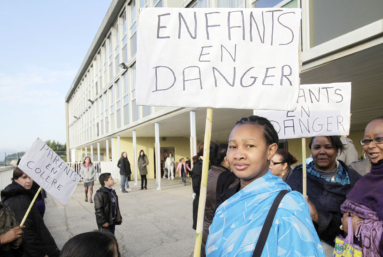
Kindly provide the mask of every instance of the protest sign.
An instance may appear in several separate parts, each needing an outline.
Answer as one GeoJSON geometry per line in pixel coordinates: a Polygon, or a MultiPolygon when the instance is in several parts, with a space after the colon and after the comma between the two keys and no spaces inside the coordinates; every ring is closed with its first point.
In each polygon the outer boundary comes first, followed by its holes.
{"type": "Polygon", "coordinates": [[[302,85],[299,92],[298,103],[297,107],[295,111],[255,111],[256,115],[268,118],[278,133],[280,139],[284,139],[301,138],[317,136],[344,135],[348,135],[350,128],[350,116],[351,94],[351,83],[333,83],[331,84],[318,84],[302,85]]]}
{"type": "Polygon", "coordinates": [[[71,168],[47,145],[40,139],[37,139],[23,157],[18,167],[51,195],[62,204],[65,205],[75,189],[81,177],[71,168]]]}
{"type": "Polygon", "coordinates": [[[142,8],[139,18],[137,41],[137,79],[136,96],[138,105],[188,107],[231,108],[244,109],[283,110],[295,110],[299,88],[299,38],[301,15],[301,9],[267,9],[263,8],[247,9],[213,8],[206,9],[178,8],[142,8]]]}

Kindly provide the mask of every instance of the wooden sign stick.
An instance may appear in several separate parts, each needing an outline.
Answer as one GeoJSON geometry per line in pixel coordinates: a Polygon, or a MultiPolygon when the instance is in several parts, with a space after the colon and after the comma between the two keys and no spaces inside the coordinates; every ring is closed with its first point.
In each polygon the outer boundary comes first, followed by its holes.
{"type": "Polygon", "coordinates": [[[302,138],[302,168],[303,166],[302,175],[303,180],[302,183],[302,192],[303,196],[307,196],[307,178],[306,161],[306,138],[302,138]]]}
{"type": "Polygon", "coordinates": [[[34,197],[31,203],[30,204],[28,209],[23,218],[21,224],[20,222],[20,226],[23,226],[28,216],[30,211],[34,204],[38,196],[42,189],[42,187],[40,187],[34,197]]]}
{"type": "Polygon", "coordinates": [[[206,200],[207,190],[208,173],[209,169],[210,146],[212,126],[212,118],[213,112],[212,108],[207,108],[207,114],[205,130],[204,146],[203,161],[202,173],[201,182],[199,202],[198,209],[197,223],[196,232],[196,238],[194,252],[194,257],[200,257],[203,232],[204,213],[206,200]]]}

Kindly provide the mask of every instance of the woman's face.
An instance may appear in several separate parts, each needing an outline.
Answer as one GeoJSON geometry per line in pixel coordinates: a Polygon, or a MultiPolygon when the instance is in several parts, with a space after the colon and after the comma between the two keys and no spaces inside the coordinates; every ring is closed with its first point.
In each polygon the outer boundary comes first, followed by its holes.
{"type": "Polygon", "coordinates": [[[172,154],[170,152],[169,157],[172,157],[172,154]]]}
{"type": "Polygon", "coordinates": [[[268,171],[269,161],[275,153],[277,149],[277,144],[272,144],[268,146],[264,137],[264,128],[258,125],[248,124],[244,124],[240,125],[236,125],[232,131],[229,140],[229,144],[226,157],[230,167],[237,177],[243,180],[250,182],[264,175],[268,171]]]}
{"type": "Polygon", "coordinates": [[[141,150],[140,155],[143,156],[144,152],[142,151],[141,150]]]}
{"type": "Polygon", "coordinates": [[[27,174],[23,173],[23,175],[17,179],[13,180],[16,182],[26,189],[28,190],[31,189],[33,182],[33,181],[27,174]]]}
{"type": "MultiPolygon", "coordinates": [[[[383,159],[383,143],[378,143],[377,145],[375,142],[371,142],[367,145],[364,145],[363,148],[366,153],[371,161],[373,163],[377,163],[378,161],[383,159]]],[[[364,139],[371,139],[371,140],[379,137],[383,137],[383,121],[381,120],[375,120],[368,124],[365,131],[364,139]]]]}
{"type": "Polygon", "coordinates": [[[89,164],[90,162],[90,158],[88,157],[85,158],[85,163],[89,164]]]}
{"type": "Polygon", "coordinates": [[[320,136],[315,138],[312,144],[311,149],[313,161],[317,168],[325,172],[327,172],[332,171],[335,167],[336,158],[338,154],[338,150],[333,146],[329,138],[328,138],[324,136],[320,136]]]}
{"type": "Polygon", "coordinates": [[[275,154],[270,162],[269,169],[272,173],[273,175],[281,177],[285,174],[288,168],[288,164],[285,162],[283,162],[283,159],[281,155],[277,154],[275,154]]]}
{"type": "Polygon", "coordinates": [[[123,154],[124,159],[125,158],[127,158],[127,153],[125,151],[123,154]]]}

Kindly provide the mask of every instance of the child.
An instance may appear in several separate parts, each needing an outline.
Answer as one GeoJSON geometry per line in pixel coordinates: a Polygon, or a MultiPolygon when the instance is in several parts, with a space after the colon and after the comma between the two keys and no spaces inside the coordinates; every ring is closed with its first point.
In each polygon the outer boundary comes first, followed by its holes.
{"type": "Polygon", "coordinates": [[[176,172],[179,171],[180,177],[182,177],[182,181],[184,185],[185,187],[186,185],[186,176],[187,170],[189,171],[191,170],[187,163],[184,160],[184,158],[181,158],[179,161],[176,172]]]}
{"type": "Polygon", "coordinates": [[[115,183],[110,173],[102,173],[99,178],[100,183],[102,186],[96,193],[94,197],[95,209],[96,221],[100,232],[104,232],[106,231],[112,233],[114,236],[115,229],[115,225],[119,225],[123,222],[119,209],[118,198],[115,191],[111,188],[115,183]]]}

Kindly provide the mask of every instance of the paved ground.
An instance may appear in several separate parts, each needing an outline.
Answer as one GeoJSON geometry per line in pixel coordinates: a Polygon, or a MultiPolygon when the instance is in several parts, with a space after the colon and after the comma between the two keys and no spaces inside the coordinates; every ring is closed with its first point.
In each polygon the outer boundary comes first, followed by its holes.
{"type": "MultiPolygon", "coordinates": [[[[173,182],[163,178],[161,182],[162,187],[162,191],[157,191],[155,180],[148,180],[148,190],[139,190],[141,186],[134,186],[132,181],[129,186],[133,189],[129,193],[124,194],[119,191],[119,183],[114,186],[119,197],[120,207],[123,218],[123,224],[116,227],[116,236],[119,244],[119,248],[122,256],[126,257],[151,256],[161,257],[172,256],[188,257],[192,255],[194,247],[195,232],[192,228],[192,200],[191,178],[188,178],[187,187],[183,185],[178,177],[173,182]]],[[[51,197],[49,197],[45,217],[44,216],[45,223],[55,239],[60,249],[61,249],[67,240],[77,234],[90,231],[97,229],[94,212],[94,205],[84,201],[83,185],[79,185],[71,197],[67,205],[63,206],[51,197]]],[[[94,185],[96,191],[101,185],[94,185]]]]}

